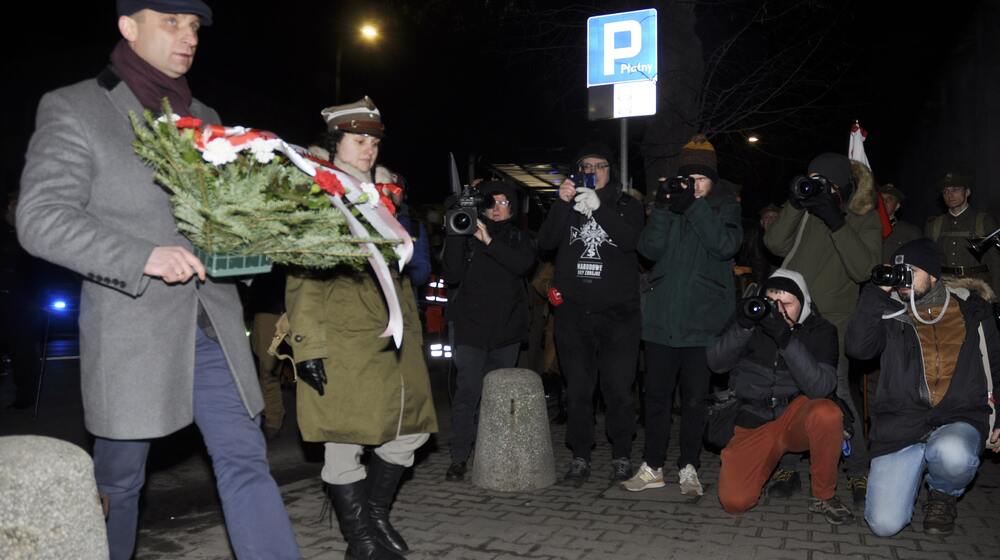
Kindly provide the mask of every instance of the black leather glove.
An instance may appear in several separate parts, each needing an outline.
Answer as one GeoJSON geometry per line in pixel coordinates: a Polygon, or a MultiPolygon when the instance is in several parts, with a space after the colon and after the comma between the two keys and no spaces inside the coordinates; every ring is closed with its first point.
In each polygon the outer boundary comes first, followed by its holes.
{"type": "Polygon", "coordinates": [[[744,298],[738,303],[736,314],[736,322],[742,327],[746,329],[752,329],[756,327],[758,323],[746,316],[746,315],[743,311],[751,298],[744,298]]]}
{"type": "Polygon", "coordinates": [[[692,186],[687,188],[683,189],[678,193],[676,192],[671,194],[668,200],[668,206],[671,211],[678,214],[683,214],[695,201],[694,190],[692,186]]]}
{"type": "Polygon", "coordinates": [[[324,387],[327,382],[327,379],[322,359],[312,359],[296,363],[295,371],[299,379],[303,381],[318,392],[320,396],[324,395],[325,391],[324,387]]]}
{"type": "Polygon", "coordinates": [[[669,191],[667,182],[664,181],[659,183],[654,200],[655,207],[660,209],[667,208],[669,204],[669,200],[668,196],[669,191]]]}
{"type": "Polygon", "coordinates": [[[828,193],[824,193],[813,197],[802,200],[800,205],[807,211],[823,221],[832,232],[839,230],[846,223],[838,200],[835,196],[828,193]]]}
{"type": "Polygon", "coordinates": [[[776,308],[764,318],[760,321],[759,326],[764,333],[774,340],[778,347],[782,349],[786,348],[791,339],[792,333],[790,328],[779,310],[776,308]]]}

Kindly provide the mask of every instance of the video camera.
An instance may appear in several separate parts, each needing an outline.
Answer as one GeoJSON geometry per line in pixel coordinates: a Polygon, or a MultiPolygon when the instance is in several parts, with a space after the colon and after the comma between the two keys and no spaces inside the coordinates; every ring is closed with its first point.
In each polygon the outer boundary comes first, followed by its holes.
{"type": "Polygon", "coordinates": [[[872,270],[871,277],[871,281],[874,285],[901,288],[908,288],[912,287],[913,282],[911,265],[900,263],[892,265],[877,265],[872,270]]]}
{"type": "Polygon", "coordinates": [[[813,177],[799,176],[792,180],[792,195],[799,200],[805,200],[819,195],[824,192],[828,193],[832,193],[832,186],[827,178],[820,176],[813,177]]]}
{"type": "Polygon", "coordinates": [[[449,208],[445,217],[445,227],[447,235],[472,235],[476,232],[478,216],[483,204],[484,198],[479,189],[475,187],[466,186],[456,200],[449,208]]]}
{"type": "Polygon", "coordinates": [[[769,299],[763,296],[752,296],[744,301],[740,311],[746,318],[754,322],[759,322],[772,313],[774,306],[773,302],[769,299]]]}

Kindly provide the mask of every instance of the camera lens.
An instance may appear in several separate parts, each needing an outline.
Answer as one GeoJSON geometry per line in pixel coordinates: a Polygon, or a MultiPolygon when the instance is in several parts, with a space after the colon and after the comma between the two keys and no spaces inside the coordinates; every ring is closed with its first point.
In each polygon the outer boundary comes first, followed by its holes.
{"type": "Polygon", "coordinates": [[[744,305],[742,311],[745,317],[754,321],[760,321],[771,312],[771,304],[765,297],[756,296],[755,297],[749,298],[744,305]]]}
{"type": "Polygon", "coordinates": [[[452,223],[452,228],[457,231],[464,231],[471,226],[471,220],[469,215],[465,213],[458,213],[453,216],[452,223]]]}

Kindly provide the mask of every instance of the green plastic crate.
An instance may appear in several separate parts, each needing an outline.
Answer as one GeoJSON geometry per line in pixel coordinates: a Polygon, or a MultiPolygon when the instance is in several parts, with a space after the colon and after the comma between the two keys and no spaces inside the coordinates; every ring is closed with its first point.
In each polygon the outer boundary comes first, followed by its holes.
{"type": "Polygon", "coordinates": [[[193,253],[202,261],[209,276],[218,278],[222,277],[243,276],[267,273],[272,270],[272,262],[268,257],[224,254],[213,254],[196,247],[193,253]]]}

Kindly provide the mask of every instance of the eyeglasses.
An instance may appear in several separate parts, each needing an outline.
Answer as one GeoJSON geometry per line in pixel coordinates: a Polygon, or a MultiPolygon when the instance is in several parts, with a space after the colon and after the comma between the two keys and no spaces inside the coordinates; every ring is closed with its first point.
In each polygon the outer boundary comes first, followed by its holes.
{"type": "Polygon", "coordinates": [[[510,205],[511,204],[509,200],[495,200],[493,205],[495,206],[499,206],[506,207],[510,205]]]}
{"type": "Polygon", "coordinates": [[[580,170],[586,173],[592,173],[598,170],[606,170],[611,166],[607,163],[601,163],[597,164],[584,164],[580,165],[580,170]]]}
{"type": "Polygon", "coordinates": [[[967,187],[959,186],[947,186],[942,189],[942,192],[948,194],[952,194],[964,191],[967,187]]]}

